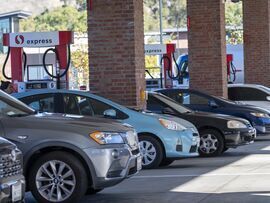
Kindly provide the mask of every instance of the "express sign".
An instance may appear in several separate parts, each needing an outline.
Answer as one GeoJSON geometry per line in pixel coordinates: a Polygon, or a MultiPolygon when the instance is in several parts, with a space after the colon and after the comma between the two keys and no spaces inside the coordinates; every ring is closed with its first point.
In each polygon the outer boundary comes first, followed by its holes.
{"type": "Polygon", "coordinates": [[[166,54],[167,52],[167,48],[165,44],[146,44],[145,47],[145,55],[153,55],[166,54]]]}
{"type": "Polygon", "coordinates": [[[45,47],[56,46],[62,44],[69,44],[73,43],[73,36],[72,32],[66,31],[61,31],[59,32],[47,32],[19,33],[14,33],[4,34],[4,46],[15,47],[45,47]]]}

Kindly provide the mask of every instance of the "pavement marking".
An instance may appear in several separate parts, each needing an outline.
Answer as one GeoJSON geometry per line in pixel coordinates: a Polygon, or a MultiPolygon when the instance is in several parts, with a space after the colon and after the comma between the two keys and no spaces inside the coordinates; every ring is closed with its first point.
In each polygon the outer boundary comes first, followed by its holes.
{"type": "Polygon", "coordinates": [[[267,146],[267,147],[260,149],[263,151],[270,151],[270,146],[267,146]]]}
{"type": "Polygon", "coordinates": [[[270,176],[270,173],[236,173],[234,174],[197,174],[175,175],[160,175],[144,176],[137,176],[130,178],[132,179],[136,179],[153,178],[169,178],[186,177],[207,177],[224,176],[255,176],[260,175],[258,176],[263,176],[265,175],[270,176]]]}

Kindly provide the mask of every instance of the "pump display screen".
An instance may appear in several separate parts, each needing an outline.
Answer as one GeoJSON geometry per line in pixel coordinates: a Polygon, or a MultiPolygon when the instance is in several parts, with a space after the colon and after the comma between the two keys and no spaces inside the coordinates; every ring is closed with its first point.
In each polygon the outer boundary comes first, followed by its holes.
{"type": "MultiPolygon", "coordinates": [[[[53,80],[46,72],[44,69],[45,68],[41,65],[29,65],[27,68],[27,74],[26,72],[27,77],[27,81],[49,81],[53,80]]],[[[47,69],[52,75],[53,73],[53,65],[47,65],[47,69]]]]}

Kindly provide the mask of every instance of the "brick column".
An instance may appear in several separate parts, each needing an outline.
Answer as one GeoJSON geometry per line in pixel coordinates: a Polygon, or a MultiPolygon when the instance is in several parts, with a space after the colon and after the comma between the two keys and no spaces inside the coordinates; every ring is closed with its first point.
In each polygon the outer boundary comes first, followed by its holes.
{"type": "Polygon", "coordinates": [[[262,84],[270,87],[270,0],[243,0],[243,12],[244,34],[244,56],[245,78],[245,83],[251,83],[262,84]]]}
{"type": "Polygon", "coordinates": [[[226,53],[225,30],[225,6],[222,0],[187,0],[187,8],[190,25],[188,34],[189,56],[190,87],[195,89],[202,90],[215,95],[227,97],[227,86],[226,53]]]}
{"type": "Polygon", "coordinates": [[[144,103],[140,98],[141,92],[145,90],[145,76],[144,53],[144,38],[143,15],[143,0],[115,0],[111,1],[105,0],[92,0],[91,9],[88,10],[88,27],[89,49],[90,84],[90,91],[113,100],[127,106],[139,107],[143,107],[144,103]]]}

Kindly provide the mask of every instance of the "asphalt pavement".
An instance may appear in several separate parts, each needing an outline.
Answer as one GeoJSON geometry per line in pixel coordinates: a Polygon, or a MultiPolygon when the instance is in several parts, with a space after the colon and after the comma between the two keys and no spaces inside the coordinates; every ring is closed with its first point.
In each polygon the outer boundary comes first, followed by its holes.
{"type": "MultiPolygon", "coordinates": [[[[263,203],[270,202],[270,136],[264,136],[257,139],[255,143],[235,149],[230,149],[220,157],[212,158],[195,158],[178,160],[169,166],[153,170],[143,170],[138,175],[123,182],[116,186],[106,189],[95,195],[85,197],[80,203],[94,202],[103,203],[158,203],[166,202],[211,203],[235,202],[240,203],[263,203]]],[[[30,193],[27,193],[26,203],[36,203],[30,193]]]]}

